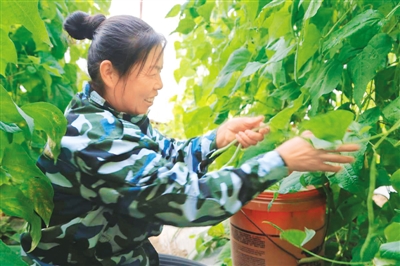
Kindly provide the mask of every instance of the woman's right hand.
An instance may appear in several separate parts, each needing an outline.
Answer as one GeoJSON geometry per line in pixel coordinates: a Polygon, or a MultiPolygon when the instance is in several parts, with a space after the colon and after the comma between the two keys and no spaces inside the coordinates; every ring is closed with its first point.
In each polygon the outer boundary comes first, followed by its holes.
{"type": "Polygon", "coordinates": [[[316,149],[307,141],[303,139],[312,136],[311,131],[307,131],[302,134],[302,137],[295,137],[285,142],[276,149],[286,164],[290,172],[294,171],[305,172],[314,172],[318,171],[329,172],[338,172],[343,168],[339,165],[333,165],[328,163],[338,163],[342,164],[347,163],[352,163],[355,157],[342,155],[338,152],[353,152],[359,150],[359,145],[355,144],[344,144],[333,150],[316,149]]]}

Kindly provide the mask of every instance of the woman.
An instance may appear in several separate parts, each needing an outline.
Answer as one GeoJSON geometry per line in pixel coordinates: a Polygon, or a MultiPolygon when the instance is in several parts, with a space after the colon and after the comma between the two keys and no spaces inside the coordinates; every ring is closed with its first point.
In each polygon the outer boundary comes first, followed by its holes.
{"type": "MultiPolygon", "coordinates": [[[[55,206],[49,227],[42,230],[42,239],[34,251],[26,255],[40,265],[159,265],[159,257],[147,238],[160,234],[163,224],[185,227],[192,226],[212,225],[227,219],[258,194],[287,175],[288,171],[340,171],[340,166],[327,164],[353,162],[353,157],[342,156],[336,152],[357,150],[357,145],[344,145],[333,153],[314,149],[304,138],[296,137],[286,142],[275,150],[249,160],[238,168],[226,168],[207,174],[207,167],[214,160],[209,157],[216,149],[224,147],[235,139],[245,148],[263,139],[268,130],[257,132],[251,130],[261,125],[263,117],[231,119],[216,130],[203,136],[184,141],[168,139],[152,128],[146,114],[162,86],[160,72],[163,67],[163,52],[165,40],[143,21],[131,16],[117,16],[106,19],[103,15],[89,16],[82,12],[75,12],[68,17],[64,25],[65,30],[75,39],[92,39],[88,54],[88,71],[92,80],[83,92],[76,95],[65,112],[68,123],[67,131],[61,142],[61,153],[55,164],[50,152],[46,152],[39,158],[38,165],[51,181],[55,190],[54,202],[55,206]]],[[[30,250],[31,240],[29,235],[23,235],[21,243],[25,251],[30,250]]]]}

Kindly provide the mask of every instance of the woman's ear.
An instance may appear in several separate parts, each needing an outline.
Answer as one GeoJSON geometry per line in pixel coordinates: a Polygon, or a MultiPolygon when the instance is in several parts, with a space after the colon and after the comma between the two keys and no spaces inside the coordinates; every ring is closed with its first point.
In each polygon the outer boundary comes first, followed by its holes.
{"type": "Polygon", "coordinates": [[[119,76],[117,72],[114,68],[112,64],[109,60],[105,60],[100,63],[99,71],[101,76],[101,78],[106,88],[114,88],[118,82],[119,78],[119,76]]]}

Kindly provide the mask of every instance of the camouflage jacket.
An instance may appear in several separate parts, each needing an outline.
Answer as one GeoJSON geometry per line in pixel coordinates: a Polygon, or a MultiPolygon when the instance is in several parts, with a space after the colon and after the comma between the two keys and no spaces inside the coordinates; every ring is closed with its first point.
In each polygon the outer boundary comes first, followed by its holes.
{"type": "MultiPolygon", "coordinates": [[[[68,121],[67,131],[61,142],[61,153],[56,163],[44,153],[40,158],[37,164],[51,181],[55,192],[54,200],[55,208],[48,228],[43,228],[41,241],[33,252],[25,254],[33,263],[44,265],[158,265],[158,255],[147,238],[159,235],[164,224],[181,227],[211,225],[221,222],[240,210],[242,206],[268,187],[285,176],[287,171],[279,154],[273,151],[248,161],[238,168],[227,168],[207,173],[207,167],[212,162],[210,156],[216,147],[215,142],[216,130],[203,136],[181,141],[167,138],[151,127],[146,115],[135,116],[119,113],[112,109],[99,94],[86,88],[84,92],[77,94],[71,102],[65,113],[68,121]]],[[[30,237],[26,234],[20,239],[24,251],[30,250],[30,237]]]]}

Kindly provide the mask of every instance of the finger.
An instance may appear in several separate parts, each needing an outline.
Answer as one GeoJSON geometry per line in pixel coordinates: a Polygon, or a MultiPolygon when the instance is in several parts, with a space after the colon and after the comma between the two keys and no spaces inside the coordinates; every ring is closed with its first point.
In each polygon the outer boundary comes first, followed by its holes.
{"type": "Polygon", "coordinates": [[[346,156],[338,154],[324,153],[325,154],[321,154],[320,157],[323,161],[327,162],[338,163],[350,163],[354,162],[354,157],[350,156],[346,156]]]}
{"type": "Polygon", "coordinates": [[[264,116],[256,116],[258,117],[247,118],[245,119],[244,124],[246,124],[248,126],[254,127],[259,126],[262,121],[264,120],[264,116]]]}
{"type": "Polygon", "coordinates": [[[237,136],[238,142],[243,146],[241,147],[246,148],[257,143],[256,141],[252,140],[243,132],[239,132],[236,136],[237,136]]]}
{"type": "MultiPolygon", "coordinates": [[[[265,127],[261,128],[258,132],[263,135],[265,135],[269,133],[270,132],[270,128],[268,127],[263,128],[265,127]]],[[[263,126],[262,124],[261,126],[263,126]]]]}
{"type": "Polygon", "coordinates": [[[343,144],[336,148],[333,152],[351,152],[358,151],[360,148],[361,147],[357,144],[343,144]]]}
{"type": "Polygon", "coordinates": [[[314,136],[314,135],[311,131],[308,130],[304,131],[301,135],[301,137],[306,138],[310,138],[314,136]]]}
{"type": "Polygon", "coordinates": [[[342,166],[338,165],[322,164],[319,166],[319,170],[316,171],[329,172],[338,172],[342,170],[343,169],[342,166]]]}
{"type": "Polygon", "coordinates": [[[246,130],[245,133],[246,137],[247,136],[251,142],[252,143],[256,144],[258,142],[263,140],[264,138],[264,134],[259,133],[261,132],[257,132],[250,130],[246,130]]]}

